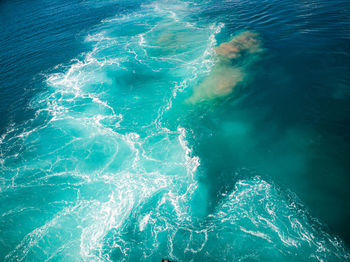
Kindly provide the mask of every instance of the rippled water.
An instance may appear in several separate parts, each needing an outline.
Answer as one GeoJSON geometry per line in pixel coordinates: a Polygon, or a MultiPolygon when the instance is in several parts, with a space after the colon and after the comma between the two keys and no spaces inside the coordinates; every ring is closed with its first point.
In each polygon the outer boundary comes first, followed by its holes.
{"type": "Polygon", "coordinates": [[[348,245],[350,237],[349,141],[350,4],[346,1],[194,1],[78,1],[42,3],[38,0],[28,4],[23,1],[0,1],[0,76],[1,114],[0,163],[1,167],[0,194],[0,260],[11,261],[159,261],[163,258],[179,261],[350,261],[348,245]],[[233,62],[220,62],[212,48],[250,31],[259,39],[259,52],[249,52],[233,62]],[[228,90],[211,92],[208,88],[216,82],[231,86],[228,90]],[[226,78],[227,72],[239,74],[240,78],[226,78]]]}

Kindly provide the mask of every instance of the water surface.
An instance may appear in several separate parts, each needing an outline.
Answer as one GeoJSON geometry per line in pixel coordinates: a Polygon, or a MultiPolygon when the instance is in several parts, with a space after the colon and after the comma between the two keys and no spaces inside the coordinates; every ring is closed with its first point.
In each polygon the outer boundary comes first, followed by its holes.
{"type": "Polygon", "coordinates": [[[1,104],[0,173],[0,261],[159,261],[165,257],[178,261],[349,261],[350,228],[347,222],[350,217],[349,157],[350,79],[350,5],[348,1],[201,1],[52,1],[48,3],[38,0],[29,2],[19,1],[0,1],[0,94],[1,104]],[[223,62],[214,51],[214,47],[247,32],[252,32],[259,41],[259,52],[246,52],[237,59],[223,62]],[[224,92],[210,91],[210,86],[222,80],[225,84],[224,92]],[[225,77],[236,72],[239,77],[225,77]]]}

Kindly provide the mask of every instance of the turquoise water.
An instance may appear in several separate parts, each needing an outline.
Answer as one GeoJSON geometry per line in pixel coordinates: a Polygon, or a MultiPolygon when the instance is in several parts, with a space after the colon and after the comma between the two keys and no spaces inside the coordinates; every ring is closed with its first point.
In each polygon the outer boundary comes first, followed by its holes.
{"type": "MultiPolygon", "coordinates": [[[[159,261],[163,258],[179,261],[349,261],[350,255],[347,245],[350,233],[347,223],[349,217],[348,140],[349,58],[349,3],[340,1],[337,6],[319,1],[297,4],[282,1],[242,2],[237,1],[203,2],[165,1],[128,3],[110,1],[100,2],[90,1],[48,5],[43,15],[32,13],[41,19],[56,19],[52,24],[55,34],[51,35],[43,29],[38,30],[39,40],[35,40],[35,30],[29,30],[29,41],[40,43],[20,48],[24,54],[16,55],[17,46],[3,52],[1,97],[4,101],[3,131],[0,140],[1,187],[0,224],[0,260],[9,261],[159,261]],[[241,51],[238,58],[228,59],[215,53],[214,48],[233,39],[241,51]],[[253,35],[254,49],[239,37],[248,33],[253,35]],[[48,42],[44,44],[41,35],[48,34],[48,42]],[[217,82],[220,88],[212,90],[217,82]]],[[[5,3],[0,7],[7,12],[20,3],[5,3]]],[[[5,38],[2,47],[18,39],[19,35],[5,38]]],[[[38,1],[31,8],[42,9],[38,1]]],[[[3,27],[2,35],[13,30],[3,27]]]]}

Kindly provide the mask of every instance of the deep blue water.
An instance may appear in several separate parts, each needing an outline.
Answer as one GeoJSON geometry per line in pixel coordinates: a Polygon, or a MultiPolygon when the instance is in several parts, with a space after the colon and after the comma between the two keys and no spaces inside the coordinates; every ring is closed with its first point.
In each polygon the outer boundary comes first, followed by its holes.
{"type": "Polygon", "coordinates": [[[350,10],[350,2],[346,0],[327,1],[255,0],[241,1],[115,1],[41,1],[3,1],[0,7],[0,261],[159,261],[163,258],[179,261],[349,261],[350,229],[350,10]],[[226,42],[234,56],[229,58],[222,50],[226,42]]]}

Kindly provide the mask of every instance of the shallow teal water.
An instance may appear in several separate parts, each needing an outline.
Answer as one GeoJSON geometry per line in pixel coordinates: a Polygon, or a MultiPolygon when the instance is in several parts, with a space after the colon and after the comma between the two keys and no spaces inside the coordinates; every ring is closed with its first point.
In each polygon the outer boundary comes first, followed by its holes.
{"type": "MultiPolygon", "coordinates": [[[[324,21],[321,28],[307,27],[313,22],[312,10],[322,15],[323,7],[304,5],[307,15],[288,2],[241,3],[237,2],[204,3],[175,1],[158,1],[139,4],[87,26],[78,40],[84,52],[76,55],[74,59],[41,71],[41,77],[34,81],[41,87],[26,93],[28,102],[17,114],[21,116],[23,111],[29,115],[17,121],[8,121],[1,138],[1,153],[0,258],[6,261],[158,261],[165,257],[177,261],[345,261],[350,259],[349,251],[346,245],[349,196],[346,160],[349,155],[346,146],[348,135],[346,123],[349,82],[344,73],[349,67],[347,54],[340,50],[349,38],[349,29],[337,30],[335,20],[324,21]],[[214,98],[206,92],[202,101],[191,103],[189,99],[215,70],[218,63],[212,48],[247,30],[258,33],[262,52],[244,57],[229,66],[245,75],[231,93],[214,98]],[[300,52],[306,63],[317,64],[320,52],[336,60],[337,55],[323,52],[331,45],[336,46],[331,50],[345,56],[342,66],[338,67],[328,63],[330,77],[341,76],[343,85],[316,85],[325,69],[319,65],[305,77],[303,63],[293,57],[300,52]],[[327,117],[328,100],[321,100],[327,95],[341,106],[329,108],[339,113],[335,118],[327,117]],[[340,158],[331,153],[337,147],[341,153],[343,143],[345,152],[340,158]],[[325,122],[336,129],[325,128],[325,122]],[[289,14],[288,8],[298,14],[289,14]],[[336,206],[341,198],[344,202],[336,206]]],[[[115,2],[88,2],[86,9],[110,8],[115,2]]],[[[338,2],[344,13],[337,10],[338,17],[349,14],[346,2],[338,2]]],[[[349,20],[342,21],[339,28],[349,25],[349,20]]]]}

